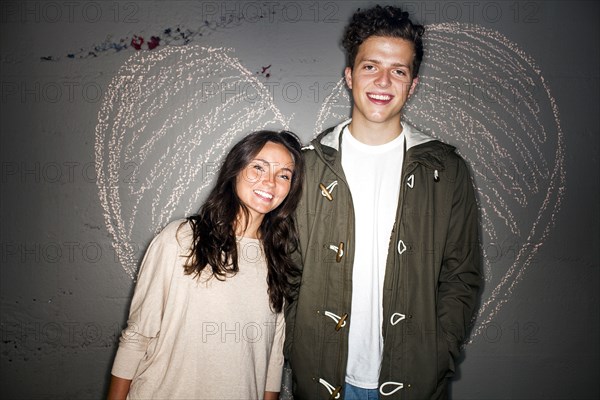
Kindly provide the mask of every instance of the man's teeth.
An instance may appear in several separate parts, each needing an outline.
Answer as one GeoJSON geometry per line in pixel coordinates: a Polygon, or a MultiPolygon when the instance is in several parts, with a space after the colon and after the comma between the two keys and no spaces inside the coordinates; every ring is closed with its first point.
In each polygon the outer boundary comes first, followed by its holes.
{"type": "Polygon", "coordinates": [[[392,97],[388,95],[371,94],[368,96],[377,100],[387,101],[391,99],[392,97]]]}
{"type": "Polygon", "coordinates": [[[271,199],[273,198],[273,195],[269,193],[259,190],[255,190],[255,194],[256,193],[261,196],[266,198],[271,199]]]}

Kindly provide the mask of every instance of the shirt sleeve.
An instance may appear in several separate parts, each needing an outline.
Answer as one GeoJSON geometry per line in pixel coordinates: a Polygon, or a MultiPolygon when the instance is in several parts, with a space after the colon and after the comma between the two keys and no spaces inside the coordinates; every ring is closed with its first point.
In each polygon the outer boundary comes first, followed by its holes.
{"type": "Polygon", "coordinates": [[[278,314],[275,329],[275,333],[268,365],[266,385],[265,391],[276,392],[280,392],[283,370],[284,359],[283,352],[283,348],[285,337],[285,323],[284,314],[283,311],[278,314]]]}
{"type": "Polygon", "coordinates": [[[152,241],[142,261],[126,327],[122,332],[112,370],[112,375],[125,379],[132,379],[150,344],[159,335],[165,305],[169,294],[170,283],[179,255],[176,234],[180,222],[170,224],[152,241]]]}

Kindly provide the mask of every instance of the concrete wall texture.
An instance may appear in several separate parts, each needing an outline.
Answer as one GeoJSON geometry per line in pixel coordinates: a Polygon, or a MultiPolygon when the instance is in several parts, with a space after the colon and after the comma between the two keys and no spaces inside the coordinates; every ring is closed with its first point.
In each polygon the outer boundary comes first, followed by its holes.
{"type": "MultiPolygon", "coordinates": [[[[120,330],[124,326],[141,256],[153,235],[169,221],[195,211],[201,203],[223,155],[232,143],[252,130],[267,127],[291,129],[307,142],[321,129],[349,116],[349,96],[341,82],[345,58],[339,44],[343,27],[354,10],[375,4],[365,1],[6,1],[0,4],[1,220],[0,229],[1,371],[0,396],[4,399],[92,399],[104,397],[120,330]]],[[[594,399],[599,397],[599,179],[599,5],[592,1],[501,1],[395,1],[426,27],[426,53],[417,91],[406,107],[405,118],[428,133],[456,146],[471,166],[481,211],[481,250],[484,257],[485,287],[476,319],[452,388],[453,399],[594,399]]]]}

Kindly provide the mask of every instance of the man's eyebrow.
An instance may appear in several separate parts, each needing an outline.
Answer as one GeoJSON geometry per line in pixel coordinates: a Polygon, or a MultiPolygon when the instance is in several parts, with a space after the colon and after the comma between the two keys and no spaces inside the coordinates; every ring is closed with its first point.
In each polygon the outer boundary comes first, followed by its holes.
{"type": "Polygon", "coordinates": [[[363,62],[367,62],[375,64],[381,64],[381,61],[380,61],[376,59],[361,59],[363,60],[358,61],[362,63],[363,62]]]}
{"type": "MultiPolygon", "coordinates": [[[[360,63],[366,62],[380,65],[383,63],[379,60],[375,59],[362,59],[364,60],[360,60],[359,63],[360,63]]],[[[394,67],[401,67],[410,68],[410,65],[409,65],[402,63],[392,63],[391,65],[394,67]]]]}

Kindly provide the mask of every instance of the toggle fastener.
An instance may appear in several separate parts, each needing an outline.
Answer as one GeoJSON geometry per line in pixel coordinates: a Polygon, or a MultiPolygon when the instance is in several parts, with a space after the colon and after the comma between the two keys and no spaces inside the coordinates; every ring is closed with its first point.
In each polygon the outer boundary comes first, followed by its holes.
{"type": "Polygon", "coordinates": [[[346,313],[344,313],[337,324],[335,328],[336,331],[338,331],[343,327],[346,325],[346,320],[348,316],[348,314],[346,313]]]}
{"type": "Polygon", "coordinates": [[[326,187],[323,183],[319,183],[319,187],[321,190],[321,194],[325,197],[330,201],[333,201],[333,197],[332,197],[331,193],[335,187],[338,183],[337,179],[336,181],[334,181],[326,187]]]}
{"type": "Polygon", "coordinates": [[[336,251],[336,262],[340,262],[344,254],[344,243],[340,241],[339,246],[331,245],[328,247],[332,250],[336,251]]]}
{"type": "Polygon", "coordinates": [[[346,325],[346,322],[348,315],[347,313],[343,314],[341,317],[329,311],[324,311],[324,315],[332,319],[336,322],[336,325],[335,330],[338,331],[346,325]]]}
{"type": "Polygon", "coordinates": [[[318,382],[323,385],[328,391],[330,394],[329,400],[339,399],[342,386],[335,387],[323,379],[321,377],[318,382]]]}

